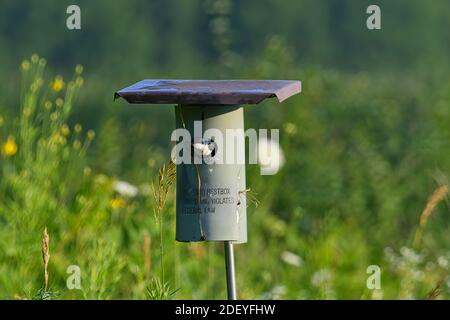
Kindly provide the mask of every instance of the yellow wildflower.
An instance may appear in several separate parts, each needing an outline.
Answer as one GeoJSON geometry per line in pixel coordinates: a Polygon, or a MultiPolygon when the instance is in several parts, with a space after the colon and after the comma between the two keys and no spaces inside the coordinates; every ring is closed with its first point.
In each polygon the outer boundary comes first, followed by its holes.
{"type": "Polygon", "coordinates": [[[60,141],[60,136],[61,136],[58,132],[54,132],[56,133],[53,133],[50,139],[50,142],[53,143],[58,143],[59,139],[60,141]]]}
{"type": "Polygon", "coordinates": [[[35,52],[31,57],[32,64],[33,63],[35,64],[38,63],[39,59],[39,57],[35,52]]]}
{"type": "Polygon", "coordinates": [[[77,134],[81,132],[82,131],[82,127],[81,124],[77,123],[74,127],[75,134],[76,132],[77,134]]]}
{"type": "Polygon", "coordinates": [[[110,201],[110,205],[112,209],[120,209],[125,207],[126,206],[126,202],[123,198],[117,197],[115,198],[114,198],[110,201]]]}
{"type": "Polygon", "coordinates": [[[27,71],[29,70],[31,65],[29,61],[28,60],[24,60],[21,65],[21,67],[23,71],[27,71]]]}
{"type": "Polygon", "coordinates": [[[51,87],[53,91],[57,92],[61,91],[64,87],[65,83],[64,85],[63,77],[58,75],[55,79],[51,84],[51,87]]]}
{"type": "Polygon", "coordinates": [[[46,101],[44,104],[45,109],[49,110],[51,109],[53,104],[52,103],[51,101],[46,101]]]}
{"type": "Polygon", "coordinates": [[[75,72],[78,76],[79,75],[83,72],[83,66],[81,64],[77,64],[75,68],[75,72]]]}
{"type": "Polygon", "coordinates": [[[52,113],[51,112],[50,117],[51,121],[56,121],[58,119],[59,113],[56,111],[52,113]]]}
{"type": "Polygon", "coordinates": [[[64,124],[61,128],[61,132],[63,136],[68,136],[70,133],[70,129],[67,124],[64,124]]]}
{"type": "Polygon", "coordinates": [[[58,135],[58,139],[57,142],[62,145],[66,143],[67,140],[66,139],[64,136],[58,135]]]}
{"type": "Polygon", "coordinates": [[[2,146],[2,153],[6,156],[8,157],[13,156],[17,153],[18,147],[13,136],[9,136],[2,146]]]}
{"type": "Polygon", "coordinates": [[[61,108],[63,106],[64,102],[65,101],[61,98],[57,98],[55,101],[56,106],[59,108],[61,108]]]}
{"type": "Polygon", "coordinates": [[[73,144],[74,149],[78,150],[79,149],[81,148],[81,143],[78,139],[74,141],[73,144]]]}
{"type": "Polygon", "coordinates": [[[95,132],[93,130],[89,130],[87,133],[87,136],[88,140],[92,141],[95,137],[95,132]]]}

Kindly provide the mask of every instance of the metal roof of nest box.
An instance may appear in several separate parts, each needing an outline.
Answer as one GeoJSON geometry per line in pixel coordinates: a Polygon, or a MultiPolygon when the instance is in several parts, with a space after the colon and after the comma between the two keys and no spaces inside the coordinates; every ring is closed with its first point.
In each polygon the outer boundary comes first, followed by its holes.
{"type": "Polygon", "coordinates": [[[289,80],[176,80],[154,79],[146,79],[118,91],[114,94],[114,99],[121,97],[130,103],[152,104],[209,105],[230,105],[257,104],[267,98],[276,97],[281,102],[293,95],[301,92],[301,82],[289,80]]]}

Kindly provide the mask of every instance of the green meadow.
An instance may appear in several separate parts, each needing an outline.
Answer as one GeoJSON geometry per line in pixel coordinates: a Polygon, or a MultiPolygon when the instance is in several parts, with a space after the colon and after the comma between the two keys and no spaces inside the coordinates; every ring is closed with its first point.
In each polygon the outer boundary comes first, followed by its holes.
{"type": "Polygon", "coordinates": [[[222,299],[227,297],[222,243],[179,243],[175,241],[175,168],[170,163],[170,134],[175,127],[174,106],[129,105],[123,100],[113,101],[113,92],[144,78],[247,79],[301,79],[303,92],[280,104],[273,98],[245,109],[245,128],[280,128],[280,146],[285,160],[276,175],[262,176],[258,165],[247,165],[247,187],[252,190],[248,202],[248,243],[235,246],[238,297],[244,299],[450,299],[450,153],[449,2],[437,0],[427,6],[421,1],[380,1],[383,29],[366,30],[366,1],[246,1],[242,3],[235,1],[119,1],[113,6],[110,1],[80,1],[82,29],[70,32],[65,26],[67,4],[51,4],[48,0],[37,3],[7,1],[0,6],[0,187],[0,299],[222,299]],[[379,289],[371,289],[373,270],[380,273],[379,289]]]}

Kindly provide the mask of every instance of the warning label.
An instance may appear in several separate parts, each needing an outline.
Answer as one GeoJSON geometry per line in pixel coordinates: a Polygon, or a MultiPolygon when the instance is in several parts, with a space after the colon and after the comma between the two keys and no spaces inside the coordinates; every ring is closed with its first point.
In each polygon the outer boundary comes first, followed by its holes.
{"type": "Polygon", "coordinates": [[[230,188],[215,187],[213,188],[202,188],[200,191],[191,189],[189,190],[190,198],[189,204],[184,204],[182,211],[183,214],[210,214],[216,212],[216,207],[222,205],[231,205],[235,204],[236,200],[232,195],[230,188]]]}

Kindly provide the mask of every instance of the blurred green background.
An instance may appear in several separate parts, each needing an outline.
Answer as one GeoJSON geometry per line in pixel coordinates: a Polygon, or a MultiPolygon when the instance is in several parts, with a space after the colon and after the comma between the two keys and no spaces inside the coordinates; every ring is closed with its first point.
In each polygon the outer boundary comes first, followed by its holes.
{"type": "Polygon", "coordinates": [[[260,176],[258,166],[247,166],[248,183],[260,204],[249,208],[249,244],[236,246],[239,297],[247,299],[380,299],[450,298],[450,235],[448,190],[450,166],[450,3],[446,0],[377,0],[382,12],[382,30],[366,29],[366,8],[375,2],[362,0],[293,1],[257,0],[130,1],[24,1],[1,0],[0,5],[0,170],[0,299],[51,298],[73,299],[222,298],[226,297],[222,245],[213,243],[181,244],[174,242],[174,194],[173,185],[158,219],[154,217],[155,201],[151,186],[157,180],[158,170],[170,158],[169,136],[175,125],[172,106],[131,106],[122,101],[113,102],[113,92],[144,78],[239,79],[297,79],[303,82],[303,92],[282,104],[269,100],[246,109],[246,128],[281,128],[280,143],[287,161],[276,176],[260,176]],[[50,236],[49,285],[45,285],[40,239],[46,225],[50,236]],[[66,7],[72,3],[81,7],[81,30],[70,31],[66,27],[66,7]],[[381,290],[369,290],[366,285],[368,265],[381,266],[381,290]],[[80,265],[82,289],[70,290],[66,285],[68,265],[80,265]],[[165,276],[162,280],[159,227],[163,232],[165,276]],[[122,180],[137,188],[138,194],[125,192],[117,184],[122,180]]]}

